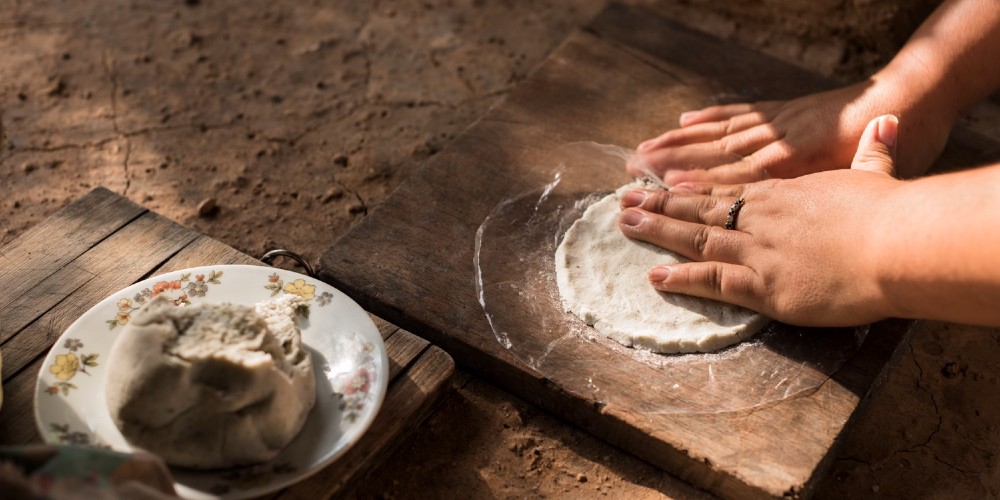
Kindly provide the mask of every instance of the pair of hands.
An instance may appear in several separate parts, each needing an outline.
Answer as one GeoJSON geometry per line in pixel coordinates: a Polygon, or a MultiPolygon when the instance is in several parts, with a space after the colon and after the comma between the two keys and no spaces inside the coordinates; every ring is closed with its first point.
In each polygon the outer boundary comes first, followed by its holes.
{"type": "Polygon", "coordinates": [[[775,119],[784,111],[780,102],[753,106],[741,105],[712,108],[681,117],[683,127],[645,143],[639,148],[656,161],[667,184],[673,184],[671,191],[632,191],[623,198],[619,227],[626,236],[664,247],[693,260],[689,263],[652,268],[649,279],[658,290],[704,297],[744,306],[779,320],[799,325],[828,326],[856,325],[877,320],[893,314],[879,283],[878,264],[883,257],[876,250],[885,224],[878,207],[904,182],[895,179],[894,162],[898,124],[896,116],[882,116],[868,122],[859,141],[846,132],[819,137],[814,127],[802,127],[806,150],[790,144],[788,134],[800,129],[782,130],[775,119]],[[725,156],[694,153],[677,148],[678,141],[693,144],[717,144],[716,152],[735,147],[742,160],[719,165],[702,164],[699,170],[668,170],[674,161],[690,161],[694,157],[717,161],[725,156]],[[734,230],[723,229],[730,207],[740,198],[745,199],[734,230]],[[847,140],[854,140],[847,159],[842,158],[847,140]],[[851,169],[829,170],[850,163],[851,169]],[[720,184],[750,180],[748,184],[720,184]],[[785,181],[769,177],[796,177],[785,181]]]}

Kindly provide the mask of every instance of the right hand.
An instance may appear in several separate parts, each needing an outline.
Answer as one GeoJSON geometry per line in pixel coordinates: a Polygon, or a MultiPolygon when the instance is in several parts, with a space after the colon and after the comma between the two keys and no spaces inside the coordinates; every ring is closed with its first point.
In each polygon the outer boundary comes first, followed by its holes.
{"type": "Polygon", "coordinates": [[[786,323],[809,326],[845,326],[862,324],[891,316],[894,312],[880,280],[886,260],[878,250],[886,247],[883,240],[894,234],[884,228],[895,224],[893,199],[905,183],[894,178],[892,155],[896,145],[897,121],[892,116],[873,119],[857,145],[852,168],[825,172],[788,180],[775,179],[741,185],[696,184],[679,186],[672,190],[630,191],[623,199],[619,228],[626,236],[674,251],[693,262],[653,267],[649,279],[656,290],[702,297],[743,306],[786,323]],[[728,211],[737,199],[746,199],[733,229],[723,229],[728,211]]]}

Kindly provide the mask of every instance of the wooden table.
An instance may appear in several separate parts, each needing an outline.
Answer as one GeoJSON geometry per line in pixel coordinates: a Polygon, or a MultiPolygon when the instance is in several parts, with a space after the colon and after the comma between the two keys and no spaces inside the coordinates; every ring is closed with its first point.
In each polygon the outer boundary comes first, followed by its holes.
{"type": "MultiPolygon", "coordinates": [[[[573,34],[506,99],[406,181],[388,200],[330,249],[321,259],[321,274],[367,308],[436,342],[471,371],[698,486],[726,497],[808,496],[834,456],[834,451],[860,409],[880,385],[909,334],[906,321],[889,321],[874,325],[859,351],[832,377],[816,388],[774,404],[742,411],[673,413],[656,411],[655,388],[670,384],[644,363],[613,353],[601,345],[554,329],[566,316],[558,307],[547,308],[547,322],[523,321],[525,308],[502,312],[510,333],[536,336],[549,346],[543,371],[535,369],[498,342],[507,332],[494,333],[480,306],[473,259],[476,231],[495,206],[552,180],[551,152],[572,141],[594,141],[628,146],[675,126],[678,113],[717,102],[792,97],[832,87],[834,83],[799,68],[684,28],[637,8],[611,5],[586,28],[573,34]]],[[[956,166],[976,164],[984,151],[996,151],[996,144],[959,129],[953,135],[942,162],[956,166]]],[[[806,339],[818,333],[803,328],[800,334],[806,339]]],[[[697,401],[697,392],[679,395],[697,401]]]]}
{"type": "MultiPolygon", "coordinates": [[[[40,442],[32,411],[36,380],[45,354],[64,330],[78,317],[108,295],[149,276],[190,267],[215,264],[264,264],[219,242],[177,224],[101,187],[67,206],[0,250],[0,315],[0,349],[3,355],[3,405],[0,411],[0,444],[23,444],[40,442]]],[[[390,382],[383,406],[368,432],[338,461],[304,481],[275,495],[280,498],[322,498],[346,491],[392,450],[393,445],[423,421],[446,393],[455,365],[447,354],[425,340],[372,315],[385,343],[390,363],[390,382]]]]}

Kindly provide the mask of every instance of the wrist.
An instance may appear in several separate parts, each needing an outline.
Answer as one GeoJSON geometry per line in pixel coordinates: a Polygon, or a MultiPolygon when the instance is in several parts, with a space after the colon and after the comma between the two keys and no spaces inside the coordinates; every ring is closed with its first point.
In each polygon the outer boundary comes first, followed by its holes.
{"type": "Polygon", "coordinates": [[[911,54],[901,54],[889,65],[871,77],[866,83],[868,87],[863,96],[872,117],[891,113],[899,118],[899,141],[896,160],[897,173],[902,178],[912,178],[924,175],[943,149],[952,128],[958,120],[960,110],[942,82],[941,68],[931,62],[911,60],[916,57],[911,54]]]}
{"type": "Polygon", "coordinates": [[[908,288],[911,284],[915,264],[911,258],[918,252],[916,248],[918,242],[912,241],[911,234],[907,232],[908,222],[903,215],[911,203],[908,182],[895,181],[895,185],[884,193],[879,204],[870,208],[875,211],[871,216],[865,237],[867,243],[865,248],[867,276],[874,277],[874,292],[870,298],[872,306],[878,317],[914,318],[915,311],[908,288]]]}

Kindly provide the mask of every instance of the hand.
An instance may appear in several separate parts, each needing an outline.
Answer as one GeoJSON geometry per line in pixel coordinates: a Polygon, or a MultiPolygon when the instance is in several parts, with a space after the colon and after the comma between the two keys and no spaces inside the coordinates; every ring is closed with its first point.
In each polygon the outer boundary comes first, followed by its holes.
{"type": "Polygon", "coordinates": [[[905,178],[924,173],[943,148],[953,121],[949,114],[936,111],[941,105],[928,98],[907,96],[896,82],[902,79],[884,73],[867,81],[840,89],[806,96],[794,100],[717,106],[682,114],[679,128],[642,143],[628,166],[629,173],[636,176],[649,172],[662,177],[667,185],[696,181],[733,184],[758,181],[771,178],[791,178],[817,172],[849,167],[863,130],[873,117],[890,113],[898,115],[904,124],[901,135],[907,139],[900,149],[898,167],[905,178]]]}
{"type": "Polygon", "coordinates": [[[660,291],[693,295],[744,306],[786,323],[815,326],[838,326],[862,324],[890,316],[891,309],[877,279],[875,253],[865,249],[877,248],[883,220],[878,208],[903,182],[892,177],[898,120],[893,116],[883,116],[869,122],[862,136],[850,169],[818,173],[791,180],[770,180],[753,184],[724,186],[706,183],[680,184],[670,191],[633,191],[623,196],[619,226],[625,235],[672,250],[695,262],[653,268],[649,274],[652,285],[660,291]],[[734,230],[723,229],[729,209],[739,197],[746,201],[737,217],[734,230]]]}

